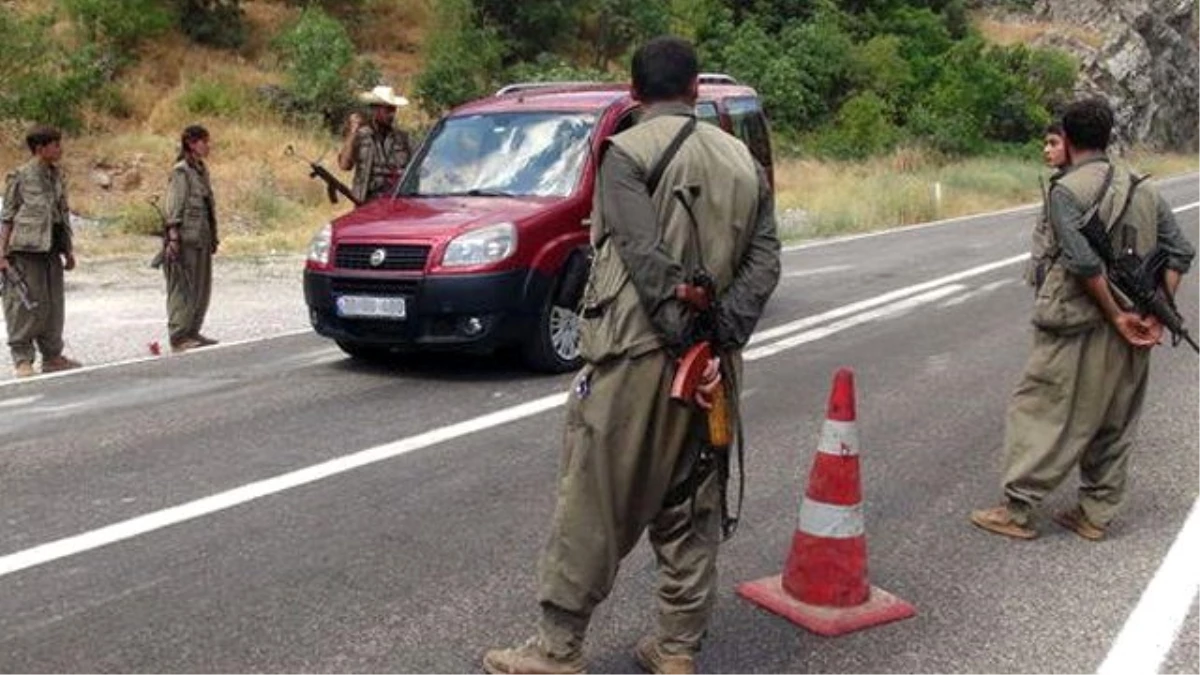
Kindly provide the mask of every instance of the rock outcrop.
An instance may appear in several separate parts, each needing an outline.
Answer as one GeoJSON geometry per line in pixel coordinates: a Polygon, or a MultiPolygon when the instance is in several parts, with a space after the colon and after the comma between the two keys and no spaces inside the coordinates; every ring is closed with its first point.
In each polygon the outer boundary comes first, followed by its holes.
{"type": "Polygon", "coordinates": [[[1099,47],[1059,32],[1051,31],[1038,41],[1045,45],[1057,47],[1073,53],[1081,62],[1081,72],[1075,93],[1082,95],[1101,95],[1111,102],[1116,114],[1118,139],[1122,145],[1135,144],[1158,150],[1194,152],[1200,149],[1200,57],[1197,47],[1197,7],[1194,0],[1037,0],[1034,10],[1039,19],[1055,24],[1082,27],[1103,37],[1099,47]]]}

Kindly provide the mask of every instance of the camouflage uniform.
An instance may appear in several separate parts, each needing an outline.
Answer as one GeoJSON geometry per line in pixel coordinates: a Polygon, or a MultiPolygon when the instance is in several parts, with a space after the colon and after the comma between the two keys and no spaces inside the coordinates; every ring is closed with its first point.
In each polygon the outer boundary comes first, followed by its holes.
{"type": "Polygon", "coordinates": [[[357,130],[353,145],[353,157],[354,173],[352,191],[356,198],[364,202],[380,196],[388,195],[396,186],[411,157],[412,151],[409,136],[401,129],[390,129],[382,133],[377,132],[372,124],[365,124],[357,130]]]}
{"type": "Polygon", "coordinates": [[[167,285],[168,330],[173,344],[199,337],[210,301],[212,285],[212,256],[219,242],[213,193],[207,168],[202,160],[181,160],[174,165],[170,177],[167,197],[166,220],[169,228],[178,228],[180,240],[178,259],[163,266],[167,285]]]}
{"type": "Polygon", "coordinates": [[[1082,281],[1103,272],[1102,263],[1080,232],[1094,208],[1107,225],[1116,250],[1125,236],[1141,257],[1157,246],[1169,253],[1168,267],[1185,274],[1194,256],[1194,248],[1181,234],[1170,208],[1150,184],[1139,184],[1121,223],[1113,223],[1132,186],[1130,172],[1101,158],[1072,167],[1051,185],[1048,228],[1040,228],[1033,253],[1038,285],[1033,311],[1034,343],[1022,378],[1012,395],[1007,415],[1003,488],[1014,523],[1027,526],[1032,510],[1078,465],[1080,473],[1079,508],[1090,523],[1101,529],[1114,518],[1124,496],[1130,451],[1147,386],[1150,350],[1129,345],[1104,316],[1082,281]],[[1106,190],[1106,174],[1111,170],[1113,175],[1106,190]]]}
{"type": "MultiPolygon", "coordinates": [[[[720,485],[715,472],[700,477],[695,491],[678,489],[691,478],[705,418],[701,411],[668,398],[675,369],[674,356],[683,339],[690,313],[672,294],[695,267],[692,225],[672,195],[676,186],[697,186],[698,245],[720,295],[719,342],[731,371],[740,374],[740,348],[746,343],[780,275],[780,262],[771,195],[765,177],[741,142],[713,125],[699,124],[667,168],[657,191],[648,195],[647,173],[694,112],[683,103],[650,106],[642,122],[610,140],[599,174],[591,235],[596,255],[582,305],[581,353],[587,363],[576,378],[568,404],[556,513],[540,566],[539,599],[543,612],[539,628],[540,644],[551,657],[569,660],[578,658],[587,625],[597,604],[609,594],[620,563],[646,529],[660,565],[658,643],[669,654],[692,654],[699,648],[716,598],[716,554],[721,535],[720,485]]],[[[738,399],[736,376],[728,397],[738,399]]]]}
{"type": "Polygon", "coordinates": [[[61,169],[34,158],[8,176],[0,221],[11,226],[12,230],[8,244],[9,262],[15,273],[24,279],[29,291],[29,299],[37,305],[27,310],[21,303],[15,290],[6,292],[3,301],[8,334],[8,344],[15,364],[33,364],[37,350],[41,352],[43,364],[61,357],[63,349],[63,332],[65,313],[62,255],[73,252],[66,187],[61,169]]]}

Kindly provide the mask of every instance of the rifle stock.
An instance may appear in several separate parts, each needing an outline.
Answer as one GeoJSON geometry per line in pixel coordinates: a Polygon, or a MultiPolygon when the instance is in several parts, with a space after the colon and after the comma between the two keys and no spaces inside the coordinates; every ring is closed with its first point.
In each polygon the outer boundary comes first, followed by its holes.
{"type": "Polygon", "coordinates": [[[362,202],[354,196],[351,190],[320,164],[315,162],[308,162],[311,170],[310,177],[322,180],[326,185],[327,195],[331,203],[337,203],[337,195],[341,194],[356,206],[360,206],[362,202]]]}

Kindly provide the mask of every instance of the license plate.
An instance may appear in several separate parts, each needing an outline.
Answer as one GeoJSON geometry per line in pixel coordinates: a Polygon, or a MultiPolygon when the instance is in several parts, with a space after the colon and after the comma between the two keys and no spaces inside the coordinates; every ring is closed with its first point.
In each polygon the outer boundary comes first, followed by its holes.
{"type": "Polygon", "coordinates": [[[342,317],[354,317],[392,319],[404,319],[406,315],[406,303],[404,297],[381,297],[346,295],[337,297],[336,303],[338,315],[342,317]]]}

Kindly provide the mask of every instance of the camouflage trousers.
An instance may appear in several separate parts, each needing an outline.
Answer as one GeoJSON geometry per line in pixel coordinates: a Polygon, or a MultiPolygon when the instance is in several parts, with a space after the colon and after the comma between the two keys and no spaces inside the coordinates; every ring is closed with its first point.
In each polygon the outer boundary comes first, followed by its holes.
{"type": "Polygon", "coordinates": [[[1130,346],[1108,322],[1081,334],[1062,336],[1036,329],[1033,346],[1022,378],[1011,397],[1007,416],[1003,489],[1018,523],[1027,521],[1032,510],[1078,466],[1080,475],[1079,503],[1089,521],[1101,527],[1112,521],[1123,499],[1132,444],[1147,387],[1150,351],[1130,346]]]}
{"type": "Polygon", "coordinates": [[[704,418],[692,408],[670,400],[669,393],[674,367],[666,353],[654,352],[643,356],[586,366],[575,379],[567,409],[556,509],[550,535],[540,561],[539,601],[543,611],[538,631],[543,645],[555,656],[578,655],[593,611],[611,592],[621,562],[646,530],[658,567],[658,633],[664,650],[673,653],[696,651],[707,628],[716,595],[716,561],[720,536],[721,504],[716,471],[701,481],[695,492],[679,489],[690,476],[704,418]]]}
{"type": "Polygon", "coordinates": [[[23,278],[28,288],[29,299],[37,305],[31,310],[22,305],[15,287],[5,291],[3,303],[8,335],[8,343],[14,364],[33,363],[39,350],[44,362],[60,356],[63,350],[63,331],[65,320],[64,270],[61,256],[57,254],[14,252],[9,255],[10,272],[23,278]]]}

